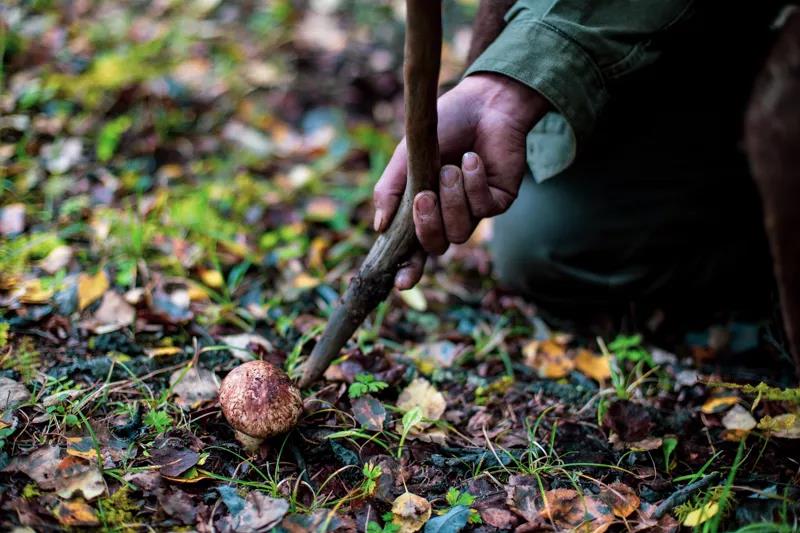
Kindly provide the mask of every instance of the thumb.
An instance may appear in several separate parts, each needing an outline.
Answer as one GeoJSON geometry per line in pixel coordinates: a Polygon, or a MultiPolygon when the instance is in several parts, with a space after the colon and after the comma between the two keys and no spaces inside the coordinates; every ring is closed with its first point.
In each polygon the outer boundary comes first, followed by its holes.
{"type": "Polygon", "coordinates": [[[389,162],[374,189],[373,200],[375,208],[374,227],[375,231],[382,232],[389,226],[405,191],[407,158],[405,138],[397,146],[389,162]]]}

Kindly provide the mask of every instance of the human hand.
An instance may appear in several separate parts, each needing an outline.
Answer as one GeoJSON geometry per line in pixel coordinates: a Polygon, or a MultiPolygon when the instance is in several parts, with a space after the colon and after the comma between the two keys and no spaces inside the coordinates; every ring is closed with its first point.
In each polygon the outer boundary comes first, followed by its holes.
{"type": "MultiPolygon", "coordinates": [[[[413,215],[417,237],[423,249],[402,266],[395,279],[395,287],[404,290],[415,285],[421,277],[427,254],[440,255],[452,244],[460,244],[467,240],[481,219],[494,216],[507,210],[517,195],[526,163],[526,137],[531,128],[547,111],[549,104],[539,93],[517,81],[503,75],[484,73],[467,77],[438,100],[438,134],[442,163],[438,191],[423,191],[414,196],[413,215]],[[460,166],[451,163],[460,162],[460,166]]],[[[374,226],[376,231],[383,232],[388,228],[405,190],[406,178],[407,152],[404,139],[397,147],[374,190],[375,217],[374,226]]]]}

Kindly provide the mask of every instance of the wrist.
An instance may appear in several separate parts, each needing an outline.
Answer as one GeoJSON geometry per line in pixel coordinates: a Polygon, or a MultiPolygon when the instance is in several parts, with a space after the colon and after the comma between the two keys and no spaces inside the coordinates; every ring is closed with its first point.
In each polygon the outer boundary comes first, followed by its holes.
{"type": "Polygon", "coordinates": [[[540,93],[515,79],[505,75],[487,72],[482,72],[468,76],[461,82],[465,89],[473,93],[481,107],[503,114],[517,122],[520,128],[527,130],[531,129],[540,118],[549,110],[550,104],[540,93]]]}

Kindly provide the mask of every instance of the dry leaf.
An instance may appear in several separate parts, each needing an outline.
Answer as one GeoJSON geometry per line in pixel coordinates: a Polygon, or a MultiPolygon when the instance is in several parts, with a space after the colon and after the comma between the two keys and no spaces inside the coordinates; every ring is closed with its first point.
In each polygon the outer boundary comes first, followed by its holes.
{"type": "MultiPolygon", "coordinates": [[[[420,408],[424,417],[431,421],[439,420],[444,413],[446,408],[446,402],[442,394],[424,378],[418,378],[414,380],[403,390],[398,398],[397,406],[401,411],[406,412],[416,407],[420,408]]],[[[430,426],[430,422],[423,421],[416,427],[425,428],[430,426]]]]}
{"type": "Polygon", "coordinates": [[[736,404],[726,413],[722,420],[722,423],[726,430],[723,434],[723,438],[730,441],[739,441],[746,437],[749,432],[756,427],[757,423],[751,413],[739,404],[736,404]]]}
{"type": "Polygon", "coordinates": [[[184,368],[176,371],[170,376],[170,383],[173,393],[176,397],[176,402],[180,407],[189,409],[197,407],[204,402],[212,400],[217,397],[219,386],[219,380],[214,372],[201,368],[193,367],[188,370],[184,368]]]}
{"type": "Polygon", "coordinates": [[[49,274],[54,274],[66,266],[70,261],[73,255],[72,247],[65,245],[60,245],[55,248],[44,258],[39,263],[39,267],[49,274]]]}
{"type": "Polygon", "coordinates": [[[17,203],[13,204],[10,204],[0,209],[0,233],[4,236],[12,236],[23,232],[25,227],[25,205],[21,203],[17,203]]]}
{"type": "Polygon", "coordinates": [[[552,339],[543,341],[534,340],[527,344],[523,349],[523,353],[525,357],[525,364],[536,371],[541,378],[556,379],[566,377],[575,366],[573,361],[567,357],[565,347],[552,339]]]}
{"type": "Polygon", "coordinates": [[[175,355],[182,352],[182,348],[175,346],[163,346],[165,347],[160,347],[145,349],[145,353],[152,358],[157,358],[175,355]]]}
{"type": "Polygon", "coordinates": [[[632,488],[620,482],[614,482],[602,488],[599,496],[606,504],[610,506],[614,515],[621,518],[626,518],[639,508],[640,500],[632,488]]]}
{"type": "Polygon", "coordinates": [[[220,338],[229,348],[233,356],[243,361],[250,361],[254,359],[253,353],[257,354],[256,350],[263,350],[267,352],[273,351],[273,346],[267,339],[257,334],[244,333],[242,334],[224,336],[220,338]]]}
{"type": "Polygon", "coordinates": [[[773,417],[769,416],[763,417],[758,423],[758,428],[765,431],[769,432],[771,436],[790,439],[800,439],[800,417],[795,414],[784,414],[773,417]]]}
{"type": "Polygon", "coordinates": [[[58,464],[56,476],[57,476],[57,494],[63,498],[71,498],[79,491],[86,500],[91,500],[103,494],[106,490],[106,486],[101,473],[97,467],[86,463],[78,457],[72,456],[67,456],[58,464]]]}
{"type": "Polygon", "coordinates": [[[136,311],[121,295],[114,291],[107,291],[103,296],[100,305],[95,312],[92,318],[87,323],[87,327],[96,333],[107,333],[130,325],[134,323],[136,316],[136,311]]]}
{"type": "Polygon", "coordinates": [[[29,391],[24,385],[6,377],[0,377],[0,411],[3,411],[9,408],[14,407],[28,400],[31,396],[29,391]]]}
{"type": "Polygon", "coordinates": [[[596,533],[604,533],[615,519],[611,507],[596,497],[589,494],[582,495],[573,489],[556,489],[545,492],[544,506],[540,513],[542,519],[553,522],[559,530],[566,530],[575,532],[596,533]]]}
{"type": "Polygon", "coordinates": [[[421,529],[427,520],[431,518],[432,510],[431,505],[426,499],[412,493],[406,492],[395,499],[392,506],[393,524],[400,526],[398,533],[412,533],[421,529]]]}
{"type": "Polygon", "coordinates": [[[104,294],[109,287],[109,281],[104,271],[100,270],[96,274],[92,276],[85,274],[81,274],[78,281],[78,306],[81,311],[90,305],[104,294]]]}
{"type": "Polygon", "coordinates": [[[720,397],[716,397],[708,399],[701,408],[701,411],[706,414],[712,414],[724,411],[731,406],[737,403],[740,399],[736,396],[724,396],[720,397]]]}
{"type": "Polygon", "coordinates": [[[44,288],[40,279],[32,279],[24,282],[22,287],[23,291],[19,299],[22,303],[33,304],[40,304],[48,302],[53,295],[54,291],[50,288],[44,288]]]}
{"type": "Polygon", "coordinates": [[[608,355],[599,355],[585,349],[579,350],[574,362],[578,371],[591,378],[599,382],[603,382],[611,377],[610,358],[608,355]]]}

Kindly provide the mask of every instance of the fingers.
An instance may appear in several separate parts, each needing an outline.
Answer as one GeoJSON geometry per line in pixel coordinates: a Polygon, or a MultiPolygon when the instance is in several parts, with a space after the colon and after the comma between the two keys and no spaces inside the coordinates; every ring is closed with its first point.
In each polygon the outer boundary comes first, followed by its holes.
{"type": "Polygon", "coordinates": [[[400,290],[405,290],[411,288],[418,283],[422,276],[427,255],[422,251],[418,251],[411,257],[407,263],[400,268],[395,278],[395,287],[400,290]]]}
{"type": "Polygon", "coordinates": [[[432,191],[423,191],[416,195],[414,199],[413,210],[413,216],[417,237],[424,250],[431,254],[438,255],[442,254],[447,248],[449,244],[446,238],[438,199],[436,194],[432,191]]]}
{"type": "Polygon", "coordinates": [[[468,239],[474,227],[467,198],[465,193],[463,175],[460,169],[453,165],[445,165],[442,169],[440,175],[440,185],[439,196],[441,204],[441,212],[447,241],[456,244],[461,244],[468,239]]]}
{"type": "Polygon", "coordinates": [[[397,147],[389,162],[374,189],[373,198],[375,209],[373,225],[375,231],[382,232],[388,227],[396,211],[404,192],[406,183],[406,161],[407,155],[405,141],[404,139],[397,147]]]}
{"type": "Polygon", "coordinates": [[[462,159],[462,168],[464,187],[470,210],[474,218],[479,219],[493,216],[499,212],[498,207],[494,199],[490,190],[484,164],[478,155],[473,152],[466,152],[462,159]]]}

